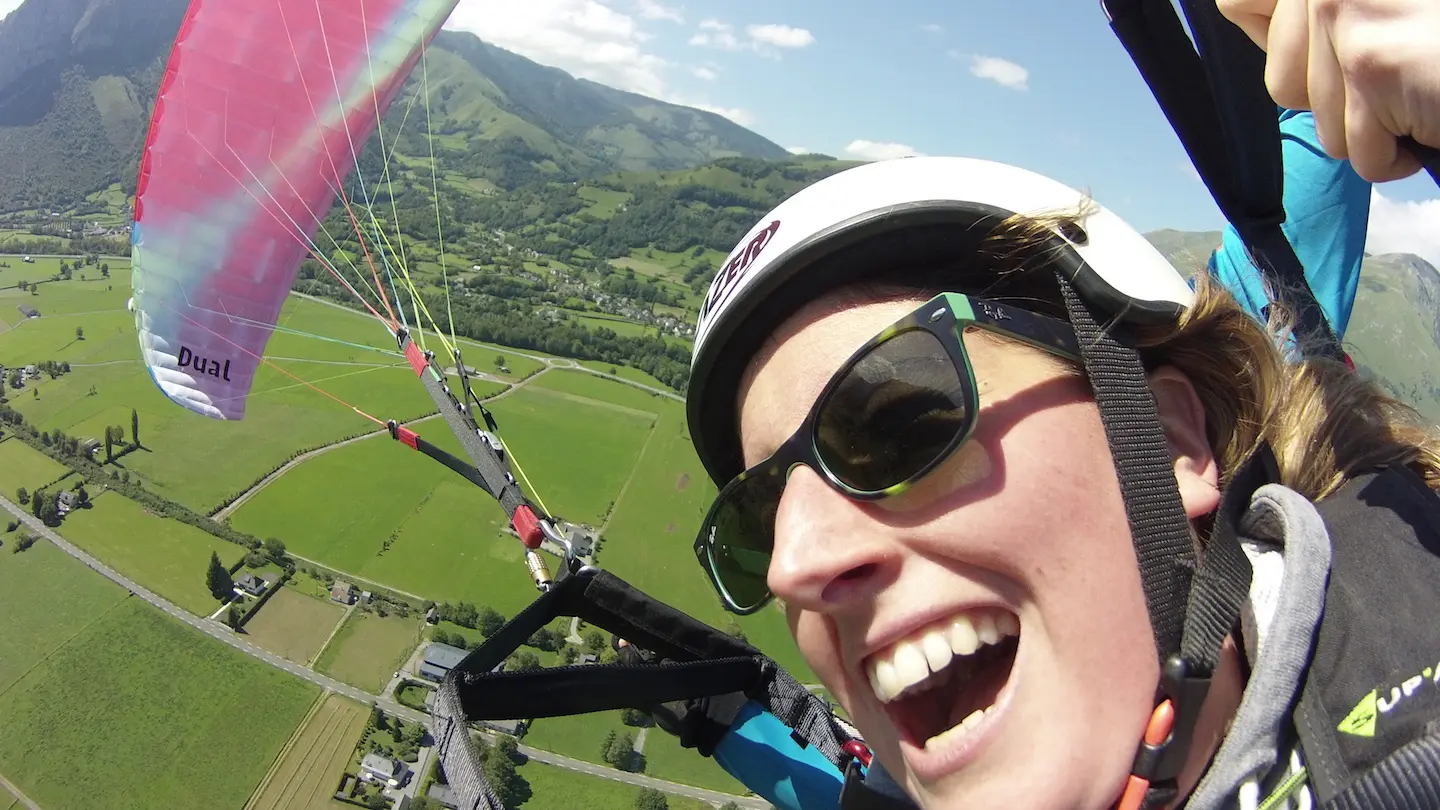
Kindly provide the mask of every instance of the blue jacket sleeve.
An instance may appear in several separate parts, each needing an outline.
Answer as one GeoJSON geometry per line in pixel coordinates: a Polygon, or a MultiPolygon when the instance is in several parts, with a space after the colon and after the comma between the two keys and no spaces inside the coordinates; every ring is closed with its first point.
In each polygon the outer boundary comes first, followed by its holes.
{"type": "MultiPolygon", "coordinates": [[[[1363,260],[1370,207],[1371,185],[1355,173],[1348,161],[1330,158],[1319,145],[1312,113],[1280,110],[1285,189],[1283,199],[1287,219],[1282,228],[1305,269],[1308,282],[1336,334],[1343,339],[1350,318],[1363,260]]],[[[1264,321],[1263,309],[1270,304],[1261,276],[1234,227],[1225,228],[1222,245],[1211,257],[1209,270],[1255,318],[1264,321]]]]}
{"type": "Polygon", "coordinates": [[[802,747],[791,738],[790,729],[756,703],[750,702],[741,709],[728,732],[714,749],[714,759],[729,773],[780,810],[834,810],[838,804],[844,776],[813,747],[802,747]]]}

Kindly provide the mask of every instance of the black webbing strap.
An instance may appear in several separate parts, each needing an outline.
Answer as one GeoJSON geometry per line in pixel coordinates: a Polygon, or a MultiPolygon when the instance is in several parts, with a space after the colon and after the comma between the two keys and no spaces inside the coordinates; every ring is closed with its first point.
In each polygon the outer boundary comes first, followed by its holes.
{"type": "Polygon", "coordinates": [[[1112,28],[1141,73],[1225,218],[1235,227],[1273,292],[1294,314],[1301,350],[1339,359],[1344,357],[1340,344],[1307,282],[1303,267],[1280,226],[1286,220],[1283,204],[1284,170],[1276,104],[1270,99],[1264,81],[1264,55],[1239,28],[1222,18],[1213,0],[1179,0],[1195,38],[1193,45],[1169,0],[1102,0],[1112,28]]]}
{"type": "MultiPolygon", "coordinates": [[[[436,723],[554,717],[621,708],[647,709],[661,703],[742,692],[787,725],[798,743],[812,745],[843,772],[852,755],[844,747],[853,737],[836,722],[827,704],[753,647],[656,600],[606,571],[584,567],[566,575],[452,668],[440,686],[435,703],[436,723]],[[637,665],[594,664],[514,672],[494,671],[508,656],[539,629],[560,616],[575,616],[657,654],[660,662],[637,665]]],[[[457,734],[455,745],[465,744],[457,734]]]]}
{"type": "MultiPolygon", "coordinates": [[[[1250,567],[1232,530],[1198,561],[1191,527],[1181,500],[1168,444],[1139,354],[1099,325],[1093,313],[1062,274],[1056,275],[1081,348],[1081,355],[1105,429],[1128,518],[1162,672],[1156,701],[1171,700],[1176,714],[1170,742],[1159,746],[1140,746],[1133,773],[1150,781],[1147,806],[1159,806],[1174,796],[1174,780],[1185,763],[1191,737],[1226,635],[1235,627],[1250,583],[1250,567]]],[[[1241,496],[1233,493],[1229,505],[1232,511],[1218,519],[1233,527],[1241,496]]]]}
{"type": "Polygon", "coordinates": [[[1196,557],[1189,523],[1182,506],[1168,445],[1161,427],[1153,396],[1138,354],[1099,326],[1095,317],[1064,276],[1057,274],[1071,322],[1079,341],[1084,367],[1095,393],[1095,397],[1110,446],[1132,534],[1160,662],[1180,650],[1186,608],[1196,557]]]}
{"type": "Polygon", "coordinates": [[[486,780],[478,749],[471,737],[469,725],[454,691],[443,689],[438,690],[433,702],[431,730],[437,754],[457,807],[463,810],[507,810],[486,780]]]}
{"type": "Polygon", "coordinates": [[[1416,810],[1420,808],[1440,808],[1440,732],[1412,741],[1389,755],[1354,782],[1344,791],[1323,806],[1323,810],[1416,810]]]}

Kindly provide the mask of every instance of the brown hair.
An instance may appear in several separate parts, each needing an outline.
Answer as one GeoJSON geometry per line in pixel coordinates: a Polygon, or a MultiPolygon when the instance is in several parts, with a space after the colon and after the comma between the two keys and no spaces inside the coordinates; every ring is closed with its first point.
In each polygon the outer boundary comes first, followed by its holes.
{"type": "MultiPolygon", "coordinates": [[[[1172,324],[1134,328],[1133,339],[1148,369],[1169,364],[1184,372],[1194,384],[1207,416],[1207,429],[1224,485],[1239,465],[1267,439],[1277,458],[1283,484],[1313,500],[1323,499],[1352,477],[1372,469],[1403,464],[1421,476],[1433,490],[1440,490],[1440,431],[1426,423],[1416,411],[1334,359],[1285,360],[1280,347],[1293,330],[1293,319],[1279,303],[1271,306],[1268,327],[1254,320],[1225,288],[1203,271],[1195,274],[1195,303],[1172,324]]],[[[1067,320],[1049,264],[1054,251],[1064,248],[1056,234],[1075,234],[1092,208],[1088,202],[1074,211],[1012,216],[994,225],[980,242],[975,258],[961,267],[892,267],[847,290],[843,298],[878,300],[930,295],[943,291],[963,291],[1004,300],[1067,320]]]]}

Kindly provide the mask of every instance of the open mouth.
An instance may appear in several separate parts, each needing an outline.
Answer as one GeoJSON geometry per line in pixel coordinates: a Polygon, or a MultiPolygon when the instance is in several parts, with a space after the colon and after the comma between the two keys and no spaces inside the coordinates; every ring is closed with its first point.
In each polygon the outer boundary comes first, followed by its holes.
{"type": "Polygon", "coordinates": [[[867,659],[866,666],[872,688],[904,741],[922,750],[953,742],[969,735],[983,723],[987,712],[992,710],[1013,669],[1020,631],[1018,617],[1000,608],[964,612],[927,627],[867,659]]]}

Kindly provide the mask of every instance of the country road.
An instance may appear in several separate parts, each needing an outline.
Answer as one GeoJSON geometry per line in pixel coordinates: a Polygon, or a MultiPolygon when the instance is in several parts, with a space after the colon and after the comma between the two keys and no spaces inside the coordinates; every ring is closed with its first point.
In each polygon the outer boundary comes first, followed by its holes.
{"type": "Polygon", "coordinates": [[[19,788],[0,775],[0,787],[7,791],[12,795],[17,798],[20,803],[29,810],[42,810],[39,806],[19,790],[19,788]]]}
{"type": "MultiPolygon", "coordinates": [[[[430,717],[395,702],[335,680],[255,646],[223,624],[195,616],[127,578],[69,542],[9,499],[0,494],[0,506],[14,515],[28,527],[89,567],[159,609],[190,626],[251,656],[333,692],[344,695],[365,705],[376,704],[386,713],[429,726],[430,717]]],[[[769,803],[756,797],[743,797],[662,780],[640,774],[629,773],[559,755],[520,744],[517,749],[527,757],[543,763],[641,787],[652,787],[668,794],[687,797],[717,805],[729,801],[754,810],[767,810],[769,803]]],[[[30,803],[31,810],[39,810],[30,803]]]]}

